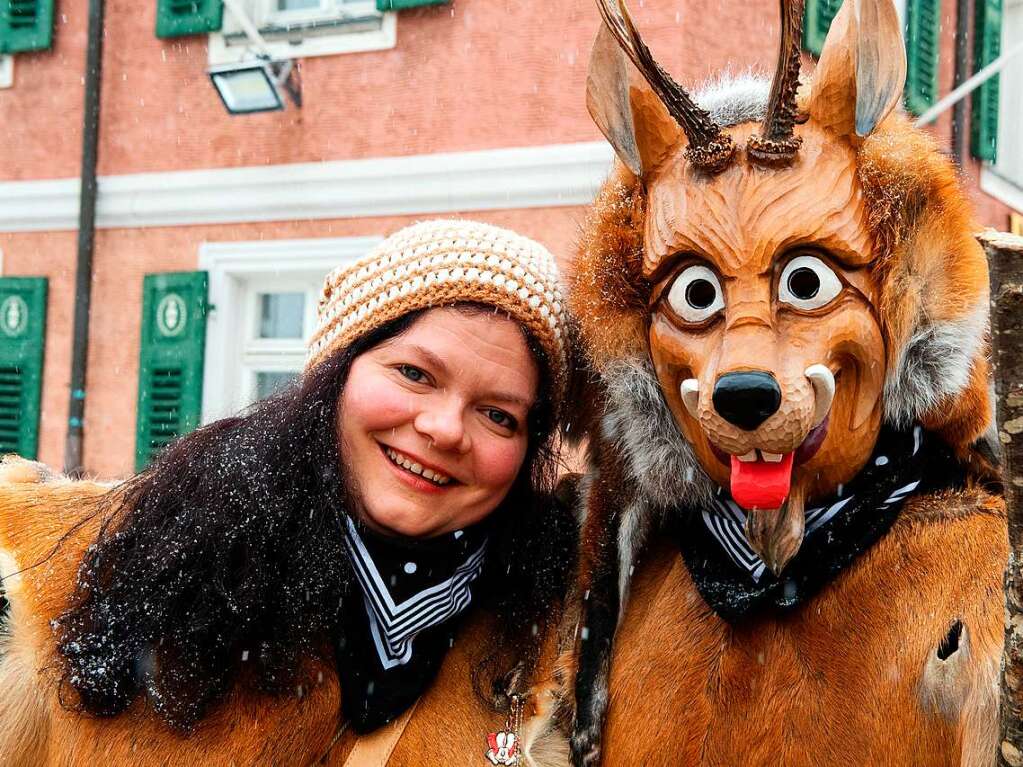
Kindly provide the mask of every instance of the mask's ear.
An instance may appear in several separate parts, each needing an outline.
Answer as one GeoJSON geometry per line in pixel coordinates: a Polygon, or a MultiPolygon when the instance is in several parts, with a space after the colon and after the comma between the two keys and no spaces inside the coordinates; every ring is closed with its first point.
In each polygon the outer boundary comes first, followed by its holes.
{"type": "Polygon", "coordinates": [[[845,0],[831,26],[813,79],[808,109],[815,121],[843,135],[855,135],[862,137],[869,135],[900,101],[906,76],[906,54],[898,15],[891,0],[845,0]]]}
{"type": "Polygon", "coordinates": [[[621,161],[637,177],[642,178],[658,165],[671,148],[679,146],[682,139],[681,129],[645,80],[631,63],[605,25],[601,24],[591,53],[587,83],[587,108],[598,127],[614,149],[621,161]]]}

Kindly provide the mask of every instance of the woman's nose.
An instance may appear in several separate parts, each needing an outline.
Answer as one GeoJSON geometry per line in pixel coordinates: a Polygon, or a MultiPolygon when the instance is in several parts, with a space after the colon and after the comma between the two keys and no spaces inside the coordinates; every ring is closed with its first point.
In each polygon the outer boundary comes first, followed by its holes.
{"type": "Polygon", "coordinates": [[[466,453],[469,447],[469,441],[463,418],[463,411],[460,405],[446,404],[443,406],[429,407],[420,412],[415,419],[414,424],[417,431],[429,439],[432,446],[438,449],[466,453]]]}

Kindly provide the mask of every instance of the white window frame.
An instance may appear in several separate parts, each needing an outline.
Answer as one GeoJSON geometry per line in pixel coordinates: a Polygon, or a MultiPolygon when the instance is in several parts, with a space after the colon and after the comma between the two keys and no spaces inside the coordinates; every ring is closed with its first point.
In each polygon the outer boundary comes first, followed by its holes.
{"type": "MultiPolygon", "coordinates": [[[[1023,213],[1023,135],[1019,130],[1019,117],[1023,110],[1023,56],[1018,55],[999,73],[1000,83],[998,133],[998,155],[995,164],[984,163],[981,172],[981,190],[998,199],[1016,211],[1023,213]]],[[[1020,40],[1023,33],[1023,0],[1004,0],[1003,5],[1001,51],[1007,51],[1020,40]]]]}
{"type": "Polygon", "coordinates": [[[0,55],[0,89],[12,88],[14,80],[14,59],[13,55],[0,55]]]}
{"type": "MultiPolygon", "coordinates": [[[[396,12],[377,12],[375,0],[359,0],[355,2],[342,3],[338,0],[321,0],[320,10],[305,10],[283,11],[276,10],[276,0],[244,0],[252,21],[265,39],[267,52],[276,60],[292,59],[389,49],[396,46],[396,12]],[[276,27],[320,21],[329,23],[333,20],[340,20],[345,14],[379,20],[379,25],[339,24],[332,28],[320,28],[314,35],[297,28],[285,37],[270,31],[276,27]]],[[[241,28],[229,10],[225,8],[223,29],[209,34],[208,58],[210,66],[235,63],[253,58],[256,54],[241,28]]]]}
{"type": "MultiPolygon", "coordinates": [[[[199,252],[199,268],[208,272],[209,300],[212,308],[208,317],[204,367],[202,423],[208,423],[234,414],[251,403],[255,370],[290,370],[294,363],[293,342],[262,341],[256,351],[240,341],[251,333],[256,321],[256,296],[262,292],[286,292],[292,289],[310,290],[310,286],[321,284],[324,276],[337,267],[362,257],[381,241],[382,236],[239,242],[202,243],[199,252]]],[[[306,300],[306,328],[314,328],[315,301],[306,300]]],[[[312,293],[318,297],[318,286],[312,293]]]]}

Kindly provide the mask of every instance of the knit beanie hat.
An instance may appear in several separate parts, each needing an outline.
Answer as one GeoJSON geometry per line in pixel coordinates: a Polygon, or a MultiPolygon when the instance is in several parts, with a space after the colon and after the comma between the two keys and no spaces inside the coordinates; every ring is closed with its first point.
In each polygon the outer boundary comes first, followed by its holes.
{"type": "Polygon", "coordinates": [[[366,257],[337,269],[327,276],[318,308],[318,326],[310,342],[306,368],[307,372],[332,354],[367,333],[410,312],[421,309],[470,302],[493,306],[503,311],[529,331],[546,355],[556,408],[560,409],[567,376],[566,339],[567,330],[557,266],[551,253],[537,242],[500,227],[466,220],[431,220],[400,229],[375,247],[366,257]]]}

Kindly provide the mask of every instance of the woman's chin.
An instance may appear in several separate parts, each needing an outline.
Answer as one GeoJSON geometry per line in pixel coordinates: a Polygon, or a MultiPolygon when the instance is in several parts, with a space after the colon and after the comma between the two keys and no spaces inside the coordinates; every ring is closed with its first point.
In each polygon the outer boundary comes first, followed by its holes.
{"type": "Polygon", "coordinates": [[[386,511],[368,511],[363,514],[362,521],[374,531],[387,536],[413,538],[426,538],[435,536],[445,531],[444,520],[437,520],[429,510],[423,509],[416,510],[386,511]]]}

